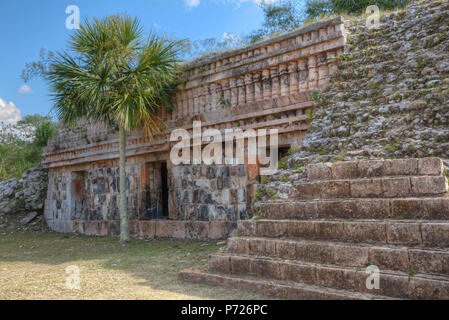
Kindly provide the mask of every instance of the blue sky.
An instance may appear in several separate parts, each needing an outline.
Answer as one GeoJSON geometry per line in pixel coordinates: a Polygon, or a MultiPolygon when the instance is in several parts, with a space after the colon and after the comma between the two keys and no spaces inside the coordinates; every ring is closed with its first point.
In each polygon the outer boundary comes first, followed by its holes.
{"type": "Polygon", "coordinates": [[[197,40],[208,38],[220,38],[225,33],[240,35],[259,28],[263,20],[263,13],[257,4],[258,0],[94,0],[1,0],[0,8],[0,122],[12,123],[26,115],[38,113],[44,115],[48,114],[52,106],[46,84],[40,79],[34,79],[25,87],[20,75],[25,63],[37,60],[40,49],[59,50],[66,48],[67,39],[72,32],[66,28],[66,7],[74,4],[79,7],[81,18],[101,17],[116,13],[126,13],[139,17],[146,30],[152,29],[179,39],[186,38],[197,40]]]}

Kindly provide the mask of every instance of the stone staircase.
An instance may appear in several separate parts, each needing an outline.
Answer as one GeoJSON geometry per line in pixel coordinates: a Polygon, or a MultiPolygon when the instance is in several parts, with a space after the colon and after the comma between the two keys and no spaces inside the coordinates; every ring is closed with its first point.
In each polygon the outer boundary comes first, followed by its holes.
{"type": "Polygon", "coordinates": [[[449,299],[449,200],[447,180],[443,173],[443,162],[436,158],[421,159],[387,160],[362,160],[332,163],[309,164],[306,168],[307,179],[294,184],[285,200],[261,204],[260,216],[252,220],[239,222],[238,231],[228,241],[227,253],[212,254],[207,267],[182,271],[179,279],[190,282],[230,287],[238,287],[285,299],[449,299]],[[370,274],[366,271],[374,266],[380,269],[380,289],[368,289],[366,283],[370,274]]]}

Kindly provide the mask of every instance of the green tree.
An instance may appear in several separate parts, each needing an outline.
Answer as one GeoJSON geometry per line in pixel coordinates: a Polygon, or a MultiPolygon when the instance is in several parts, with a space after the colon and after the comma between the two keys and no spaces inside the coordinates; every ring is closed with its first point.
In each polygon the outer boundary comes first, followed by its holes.
{"type": "Polygon", "coordinates": [[[120,210],[121,230],[120,243],[129,242],[128,219],[127,213],[125,168],[126,158],[126,132],[141,128],[150,137],[162,128],[162,124],[157,114],[161,107],[171,109],[170,98],[176,87],[179,70],[178,63],[179,43],[150,33],[148,37],[144,37],[143,30],[138,19],[117,15],[91,21],[86,20],[70,39],[70,53],[56,53],[44,75],[50,83],[55,105],[54,109],[59,119],[65,124],[73,124],[81,118],[96,122],[103,122],[119,130],[120,167],[120,210]]]}
{"type": "Polygon", "coordinates": [[[261,28],[251,33],[248,37],[248,41],[253,43],[261,40],[267,37],[287,32],[299,28],[303,19],[302,1],[298,0],[283,0],[278,2],[273,3],[265,1],[260,2],[260,6],[264,13],[264,21],[261,28]]]}
{"type": "Polygon", "coordinates": [[[43,121],[36,126],[34,142],[38,147],[45,147],[50,139],[56,136],[58,131],[55,123],[48,121],[43,121]]]}

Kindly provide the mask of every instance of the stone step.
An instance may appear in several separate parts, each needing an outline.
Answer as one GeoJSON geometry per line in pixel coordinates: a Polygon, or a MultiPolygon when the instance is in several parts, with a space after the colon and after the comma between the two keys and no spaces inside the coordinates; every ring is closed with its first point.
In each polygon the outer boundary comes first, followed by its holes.
{"type": "Polygon", "coordinates": [[[390,176],[443,176],[443,163],[441,159],[437,158],[423,158],[421,159],[405,159],[383,160],[368,160],[348,161],[332,163],[325,163],[311,164],[306,166],[308,181],[320,180],[332,180],[349,179],[368,178],[390,176]]]}
{"type": "Polygon", "coordinates": [[[385,244],[402,245],[417,245],[443,247],[449,247],[449,222],[445,221],[439,221],[431,222],[415,220],[387,220],[383,221],[375,220],[358,220],[354,221],[336,220],[247,220],[238,222],[238,227],[236,235],[256,237],[263,237],[278,238],[282,237],[291,238],[301,238],[311,240],[333,240],[343,242],[355,242],[385,244]]]}
{"type": "Polygon", "coordinates": [[[449,275],[449,251],[426,248],[410,248],[398,246],[376,246],[320,241],[279,239],[267,238],[243,237],[235,237],[228,239],[228,252],[234,254],[263,256],[291,260],[297,260],[315,263],[329,263],[341,266],[359,267],[369,265],[374,265],[382,269],[397,270],[405,272],[412,272],[445,275],[449,275]]]}
{"type": "Polygon", "coordinates": [[[449,197],[441,197],[429,198],[404,198],[382,199],[351,199],[329,200],[314,200],[287,202],[280,202],[262,203],[260,207],[260,217],[270,219],[330,219],[334,218],[347,219],[414,219],[437,220],[449,220],[449,197]]]}
{"type": "Polygon", "coordinates": [[[179,275],[179,279],[186,282],[231,288],[237,288],[254,292],[262,293],[267,296],[283,299],[302,300],[388,300],[392,298],[370,294],[353,292],[345,290],[340,290],[290,281],[286,281],[267,279],[260,277],[254,277],[246,275],[240,275],[226,274],[198,269],[182,270],[179,275]]]}
{"type": "Polygon", "coordinates": [[[449,299],[449,277],[420,274],[409,274],[397,271],[379,270],[379,289],[368,289],[367,280],[371,275],[365,267],[356,268],[335,266],[260,257],[237,255],[222,253],[210,254],[209,265],[210,271],[228,274],[249,275],[288,281],[292,281],[344,290],[352,290],[359,292],[399,298],[416,299],[449,299]]]}
{"type": "Polygon", "coordinates": [[[445,176],[415,176],[409,177],[405,176],[403,177],[369,178],[367,179],[333,180],[308,182],[299,184],[290,190],[289,197],[295,199],[325,199],[348,198],[384,198],[407,197],[417,197],[441,195],[445,194],[448,190],[448,182],[445,176]]]}

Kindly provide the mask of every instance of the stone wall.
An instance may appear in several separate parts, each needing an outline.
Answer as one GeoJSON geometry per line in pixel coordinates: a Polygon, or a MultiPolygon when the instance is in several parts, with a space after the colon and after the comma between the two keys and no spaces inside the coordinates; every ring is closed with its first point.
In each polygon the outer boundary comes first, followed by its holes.
{"type": "Polygon", "coordinates": [[[47,174],[48,170],[40,168],[33,168],[28,170],[22,175],[21,179],[13,179],[0,182],[0,216],[5,215],[15,215],[21,213],[33,212],[37,215],[42,214],[44,209],[44,203],[47,186],[47,174]]]}
{"type": "Polygon", "coordinates": [[[179,219],[184,220],[211,221],[236,221],[242,219],[247,219],[250,215],[247,204],[248,200],[248,180],[245,166],[203,166],[178,166],[173,168],[172,180],[173,188],[178,206],[174,209],[177,213],[179,219]]]}
{"type": "MultiPolygon", "coordinates": [[[[227,236],[239,220],[252,218],[252,205],[250,197],[259,175],[258,166],[245,164],[234,166],[212,165],[191,165],[173,166],[169,159],[169,152],[174,143],[170,141],[170,133],[175,129],[182,128],[192,134],[194,121],[201,121],[202,130],[215,129],[223,133],[227,129],[278,129],[281,147],[293,147],[301,144],[310,121],[310,111],[313,107],[312,92],[325,85],[329,75],[335,68],[332,58],[343,51],[345,36],[343,21],[338,18],[310,26],[282,36],[241,49],[201,59],[185,64],[183,76],[185,83],[173,98],[175,107],[171,114],[160,113],[167,128],[151,140],[143,136],[141,132],[129,132],[127,140],[127,178],[128,212],[132,234],[145,237],[166,236],[185,238],[222,238],[227,236]]],[[[61,128],[59,136],[51,141],[45,152],[45,165],[50,168],[49,183],[45,214],[51,229],[62,232],[78,232],[90,235],[117,235],[119,228],[119,213],[118,138],[117,133],[100,123],[81,123],[75,128],[61,128]]]]}

